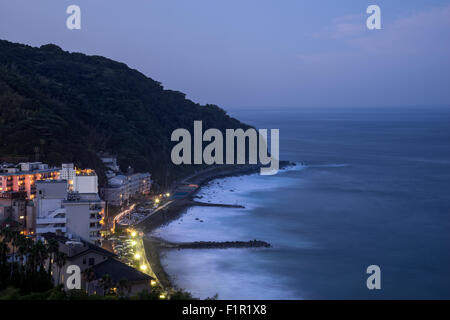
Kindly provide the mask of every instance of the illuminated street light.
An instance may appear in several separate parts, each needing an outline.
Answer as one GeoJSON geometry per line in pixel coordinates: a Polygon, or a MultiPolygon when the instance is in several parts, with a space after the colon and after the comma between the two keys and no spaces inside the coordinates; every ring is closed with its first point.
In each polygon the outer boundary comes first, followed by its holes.
{"type": "Polygon", "coordinates": [[[166,193],[166,197],[170,197],[170,193],[166,193]]]}
{"type": "Polygon", "coordinates": [[[166,295],[162,293],[163,294],[160,294],[159,298],[162,299],[166,299],[166,295]]]}
{"type": "Polygon", "coordinates": [[[132,237],[135,237],[137,235],[136,231],[133,231],[131,234],[132,237]]]}

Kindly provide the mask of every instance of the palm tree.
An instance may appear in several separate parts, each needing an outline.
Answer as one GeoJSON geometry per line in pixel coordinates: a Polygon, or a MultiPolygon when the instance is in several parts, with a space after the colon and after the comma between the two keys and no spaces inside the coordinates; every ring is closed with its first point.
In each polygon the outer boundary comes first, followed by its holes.
{"type": "Polygon", "coordinates": [[[12,259],[12,261],[10,264],[10,278],[12,279],[14,267],[15,259],[15,248],[17,244],[19,233],[16,231],[12,230],[9,228],[5,228],[2,232],[1,234],[3,238],[1,241],[7,245],[10,244],[12,249],[11,255],[12,259]]]}
{"type": "Polygon", "coordinates": [[[44,245],[42,241],[38,240],[37,242],[33,243],[30,249],[30,260],[28,264],[31,272],[35,272],[46,269],[44,267],[47,257],[48,259],[48,254],[46,246],[44,245]]]}
{"type": "Polygon", "coordinates": [[[120,297],[126,296],[125,295],[125,291],[128,291],[129,293],[130,287],[129,282],[125,279],[121,279],[118,284],[118,292],[120,297]]]}
{"type": "Polygon", "coordinates": [[[51,273],[51,272],[53,269],[53,265],[55,261],[56,255],[57,254],[59,250],[59,246],[58,242],[54,239],[50,239],[47,244],[47,249],[49,256],[50,259],[49,260],[48,271],[50,275],[51,273]]]}
{"type": "Polygon", "coordinates": [[[38,249],[38,258],[39,270],[45,270],[45,264],[49,256],[49,253],[47,248],[43,242],[42,241],[38,241],[37,243],[38,249]]]}
{"type": "Polygon", "coordinates": [[[18,253],[20,257],[19,269],[19,273],[22,273],[22,267],[24,263],[25,257],[28,253],[30,250],[32,244],[32,240],[22,235],[21,235],[18,242],[18,253]]]}
{"type": "Polygon", "coordinates": [[[10,241],[12,248],[12,259],[10,277],[12,278],[13,276],[15,260],[15,256],[16,250],[15,250],[19,243],[21,234],[17,231],[10,231],[10,241]]]}
{"type": "Polygon", "coordinates": [[[3,272],[6,267],[7,263],[7,256],[9,252],[9,248],[5,242],[3,241],[1,242],[0,243],[0,261],[1,271],[3,272]]]}
{"type": "Polygon", "coordinates": [[[113,285],[111,276],[107,274],[106,274],[102,277],[101,281],[103,289],[103,295],[106,295],[109,291],[109,290],[112,286],[113,285]]]}
{"type": "Polygon", "coordinates": [[[83,271],[83,278],[85,279],[86,283],[86,288],[88,295],[91,293],[90,288],[91,282],[95,280],[95,273],[92,267],[89,268],[83,271]]]}
{"type": "Polygon", "coordinates": [[[66,261],[66,257],[67,257],[65,253],[57,251],[55,258],[55,262],[58,268],[58,278],[57,282],[58,286],[60,284],[61,276],[61,270],[64,265],[65,265],[66,261]]]}

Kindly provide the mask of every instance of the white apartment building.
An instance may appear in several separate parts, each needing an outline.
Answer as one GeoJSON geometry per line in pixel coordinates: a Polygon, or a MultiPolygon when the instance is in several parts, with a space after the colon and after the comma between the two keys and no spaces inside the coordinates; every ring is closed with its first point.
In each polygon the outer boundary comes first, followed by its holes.
{"type": "Polygon", "coordinates": [[[67,229],[66,224],[67,223],[66,212],[62,205],[62,201],[67,198],[67,184],[65,180],[55,180],[50,182],[42,181],[36,181],[37,193],[36,197],[34,201],[36,208],[36,233],[37,235],[49,232],[63,235],[66,234],[67,229]]]}
{"type": "Polygon", "coordinates": [[[137,174],[123,175],[118,175],[108,180],[108,187],[103,189],[103,197],[105,201],[112,205],[122,205],[126,201],[132,197],[138,194],[148,194],[151,189],[152,182],[150,173],[135,173],[137,174]]]}
{"type": "Polygon", "coordinates": [[[67,187],[67,182],[64,180],[54,180],[52,181],[39,181],[36,183],[37,187],[37,195],[34,201],[36,206],[36,234],[39,236],[49,232],[69,237],[76,236],[92,243],[98,244],[100,239],[100,231],[104,210],[104,203],[99,197],[97,193],[88,193],[68,192],[67,187]]]}
{"type": "Polygon", "coordinates": [[[73,184],[73,180],[74,180],[76,173],[76,171],[73,163],[63,163],[61,167],[60,174],[60,178],[61,180],[65,180],[69,183],[71,180],[73,184]]]}
{"type": "Polygon", "coordinates": [[[98,177],[94,170],[88,169],[83,169],[85,170],[75,168],[73,163],[66,163],[62,165],[60,172],[60,179],[67,181],[67,188],[69,191],[81,193],[98,193],[98,177]]]}

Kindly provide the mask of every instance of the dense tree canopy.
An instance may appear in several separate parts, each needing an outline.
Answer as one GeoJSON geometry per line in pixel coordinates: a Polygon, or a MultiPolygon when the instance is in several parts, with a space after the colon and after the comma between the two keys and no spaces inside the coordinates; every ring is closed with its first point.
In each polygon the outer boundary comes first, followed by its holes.
{"type": "Polygon", "coordinates": [[[170,160],[170,152],[173,144],[170,140],[171,132],[177,128],[191,129],[195,120],[202,120],[204,128],[246,128],[249,127],[228,116],[225,111],[214,105],[200,105],[185,98],[183,93],[164,89],[159,82],[153,80],[121,63],[102,57],[66,52],[57,46],[50,44],[36,48],[0,40],[0,153],[2,157],[22,157],[34,160],[35,148],[39,148],[40,159],[56,166],[63,162],[74,162],[77,166],[95,168],[104,184],[104,168],[96,153],[100,150],[117,154],[122,170],[130,165],[139,171],[150,171],[162,184],[188,172],[193,167],[175,167],[170,160]]]}

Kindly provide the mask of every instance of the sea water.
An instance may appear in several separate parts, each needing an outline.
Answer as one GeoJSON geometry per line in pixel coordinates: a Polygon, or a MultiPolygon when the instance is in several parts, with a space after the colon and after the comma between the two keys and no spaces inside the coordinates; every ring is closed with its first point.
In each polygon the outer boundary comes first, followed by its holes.
{"type": "Polygon", "coordinates": [[[297,162],[297,166],[282,170],[275,176],[251,175],[214,180],[201,190],[198,201],[244,205],[244,209],[205,207],[192,207],[179,219],[155,231],[157,235],[172,241],[208,241],[263,240],[272,243],[272,248],[250,249],[205,249],[169,250],[164,253],[163,264],[176,285],[190,292],[196,297],[205,298],[218,294],[218,299],[367,299],[450,298],[450,109],[434,107],[400,108],[346,108],[252,109],[231,111],[231,115],[256,127],[280,129],[280,158],[297,162]],[[381,267],[381,290],[368,290],[366,267],[376,264],[381,267]]]}

